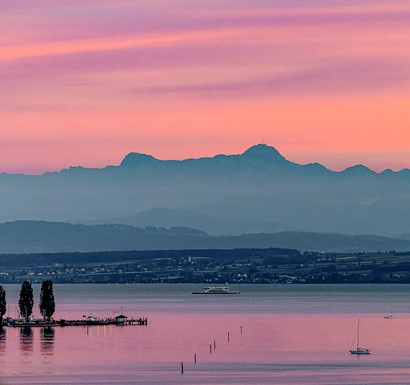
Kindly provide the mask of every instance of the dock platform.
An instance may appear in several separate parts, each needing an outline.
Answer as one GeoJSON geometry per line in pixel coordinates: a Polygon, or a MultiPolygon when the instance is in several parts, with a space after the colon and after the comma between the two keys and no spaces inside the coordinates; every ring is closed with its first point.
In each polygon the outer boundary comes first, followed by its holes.
{"type": "Polygon", "coordinates": [[[12,327],[58,327],[81,326],[103,326],[107,325],[126,326],[134,325],[143,326],[147,326],[147,318],[143,317],[137,318],[123,318],[119,320],[115,318],[111,319],[98,319],[66,320],[64,319],[47,321],[39,320],[31,320],[27,321],[17,320],[11,319],[3,320],[3,326],[12,327]]]}

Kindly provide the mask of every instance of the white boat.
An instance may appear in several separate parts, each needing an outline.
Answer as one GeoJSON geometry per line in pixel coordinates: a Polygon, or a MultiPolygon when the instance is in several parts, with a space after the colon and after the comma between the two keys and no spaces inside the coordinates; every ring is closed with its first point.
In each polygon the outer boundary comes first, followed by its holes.
{"type": "Polygon", "coordinates": [[[201,291],[197,292],[192,292],[192,294],[240,294],[240,292],[231,290],[230,288],[226,286],[222,287],[216,286],[210,286],[208,287],[204,287],[201,291]]]}
{"type": "Polygon", "coordinates": [[[358,320],[358,325],[355,337],[352,343],[352,345],[350,351],[351,354],[362,355],[367,355],[371,354],[371,350],[367,348],[360,347],[359,345],[360,335],[360,320],[358,320]],[[354,344],[355,340],[356,342],[356,349],[353,348],[354,344]]]}

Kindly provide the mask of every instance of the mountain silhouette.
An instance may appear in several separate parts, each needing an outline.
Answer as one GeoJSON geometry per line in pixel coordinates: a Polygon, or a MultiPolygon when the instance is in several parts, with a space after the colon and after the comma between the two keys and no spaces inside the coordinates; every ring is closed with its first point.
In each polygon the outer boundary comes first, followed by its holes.
{"type": "Polygon", "coordinates": [[[258,144],[239,154],[180,160],[159,160],[150,155],[135,153],[127,154],[119,165],[112,165],[99,169],[75,167],[36,176],[0,174],[0,222],[22,220],[108,224],[113,222],[142,226],[152,225],[169,228],[174,226],[193,227],[214,235],[237,235],[247,231],[251,233],[296,230],[311,232],[327,232],[356,235],[369,234],[393,237],[410,232],[410,170],[375,172],[362,165],[354,165],[341,172],[331,171],[319,163],[299,164],[287,159],[276,148],[263,144],[258,144]],[[165,209],[170,211],[160,213],[157,209],[165,209]]]}

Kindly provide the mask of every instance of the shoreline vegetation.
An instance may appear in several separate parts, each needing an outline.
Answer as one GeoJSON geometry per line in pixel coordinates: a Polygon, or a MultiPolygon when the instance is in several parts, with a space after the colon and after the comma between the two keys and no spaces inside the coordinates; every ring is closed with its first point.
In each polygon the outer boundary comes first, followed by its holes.
{"type": "Polygon", "coordinates": [[[0,284],[19,283],[26,281],[39,284],[46,279],[58,283],[184,283],[216,284],[302,284],[333,283],[410,283],[410,252],[398,252],[394,251],[370,253],[356,252],[348,253],[300,252],[295,249],[281,249],[277,248],[257,249],[247,249],[170,250],[144,251],[90,252],[11,254],[0,255],[0,284]]]}
{"type": "Polygon", "coordinates": [[[42,282],[40,297],[39,308],[42,318],[36,318],[32,316],[34,302],[32,284],[26,280],[22,284],[18,304],[19,310],[17,318],[8,317],[3,318],[7,310],[6,292],[2,284],[0,287],[0,329],[4,326],[25,328],[28,327],[51,327],[58,326],[62,327],[75,326],[90,326],[115,325],[119,326],[132,325],[147,325],[147,318],[143,317],[135,318],[130,318],[123,314],[118,315],[105,318],[96,317],[91,314],[87,316],[83,315],[83,319],[77,320],[70,320],[62,319],[56,320],[52,318],[56,306],[53,291],[53,283],[50,279],[42,282]]]}

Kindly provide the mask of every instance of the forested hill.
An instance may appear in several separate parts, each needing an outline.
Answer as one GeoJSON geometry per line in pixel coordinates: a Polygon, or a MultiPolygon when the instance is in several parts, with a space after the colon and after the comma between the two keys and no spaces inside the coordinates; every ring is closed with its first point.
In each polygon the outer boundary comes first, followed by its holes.
{"type": "Polygon", "coordinates": [[[19,254],[0,254],[0,267],[31,267],[48,266],[58,264],[82,265],[111,263],[116,264],[140,261],[148,262],[155,259],[184,258],[210,258],[224,262],[251,258],[256,256],[261,258],[284,257],[304,261],[305,259],[298,250],[277,248],[271,248],[267,249],[191,249],[181,250],[144,250],[101,252],[85,252],[49,253],[19,254]]]}
{"type": "Polygon", "coordinates": [[[250,248],[285,248],[303,251],[336,252],[355,252],[388,251],[392,250],[403,251],[410,250],[410,240],[375,236],[352,236],[326,233],[284,232],[266,234],[245,234],[237,236],[211,236],[204,232],[193,229],[177,227],[168,229],[151,227],[145,228],[137,228],[132,226],[118,225],[75,225],[67,223],[63,223],[28,221],[17,221],[0,224],[0,253],[38,253],[137,250],[227,249],[250,248]]]}

